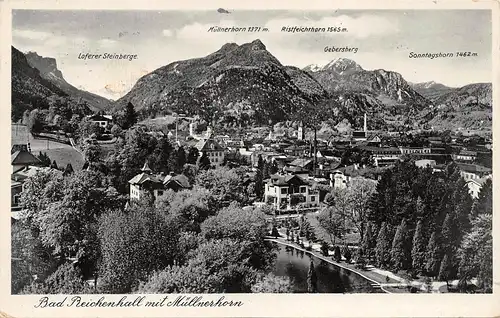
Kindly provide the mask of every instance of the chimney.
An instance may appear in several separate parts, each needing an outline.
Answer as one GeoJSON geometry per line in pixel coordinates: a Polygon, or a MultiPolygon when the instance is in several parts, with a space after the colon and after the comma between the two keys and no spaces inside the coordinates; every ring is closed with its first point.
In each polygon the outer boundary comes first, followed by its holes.
{"type": "Polygon", "coordinates": [[[364,130],[365,134],[368,132],[367,127],[367,116],[365,112],[364,117],[364,130]]]}

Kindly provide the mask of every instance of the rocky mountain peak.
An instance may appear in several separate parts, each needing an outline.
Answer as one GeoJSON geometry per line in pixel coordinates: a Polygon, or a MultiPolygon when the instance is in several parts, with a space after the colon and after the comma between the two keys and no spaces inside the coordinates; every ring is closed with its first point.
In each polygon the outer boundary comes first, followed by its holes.
{"type": "Polygon", "coordinates": [[[338,58],[331,61],[324,66],[320,66],[316,64],[312,64],[307,66],[302,70],[312,72],[317,72],[324,71],[334,73],[340,75],[345,75],[360,71],[364,71],[362,67],[354,61],[346,58],[338,58]]]}
{"type": "Polygon", "coordinates": [[[239,47],[238,44],[234,43],[225,43],[218,51],[218,52],[225,53],[230,52],[238,48],[239,47]]]}
{"type": "Polygon", "coordinates": [[[322,70],[332,70],[338,73],[349,72],[360,71],[364,70],[354,61],[346,58],[338,58],[334,60],[333,60],[325,65],[322,70]]]}
{"type": "Polygon", "coordinates": [[[57,63],[55,58],[48,57],[44,57],[39,55],[35,52],[29,52],[25,54],[25,55],[28,62],[31,66],[39,70],[42,74],[46,74],[51,73],[55,76],[63,79],[63,76],[61,72],[57,67],[57,63]]]}
{"type": "Polygon", "coordinates": [[[266,46],[258,39],[255,40],[250,43],[251,45],[253,50],[266,50],[266,46]]]}

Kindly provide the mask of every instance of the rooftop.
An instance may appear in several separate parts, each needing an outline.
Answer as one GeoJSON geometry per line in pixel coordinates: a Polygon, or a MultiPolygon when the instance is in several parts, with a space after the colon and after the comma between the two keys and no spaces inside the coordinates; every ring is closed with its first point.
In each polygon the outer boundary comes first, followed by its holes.
{"type": "Polygon", "coordinates": [[[457,164],[460,170],[467,172],[486,173],[491,173],[492,171],[492,169],[490,168],[474,164],[470,164],[458,163],[457,164]]]}
{"type": "Polygon", "coordinates": [[[275,174],[270,176],[271,177],[265,181],[269,183],[276,186],[282,186],[296,184],[294,185],[301,184],[308,185],[309,183],[308,181],[300,177],[301,176],[293,175],[290,174],[284,175],[275,174]]]}
{"type": "Polygon", "coordinates": [[[40,164],[40,160],[37,158],[31,153],[26,150],[18,150],[11,154],[11,165],[36,165],[40,164]]]}

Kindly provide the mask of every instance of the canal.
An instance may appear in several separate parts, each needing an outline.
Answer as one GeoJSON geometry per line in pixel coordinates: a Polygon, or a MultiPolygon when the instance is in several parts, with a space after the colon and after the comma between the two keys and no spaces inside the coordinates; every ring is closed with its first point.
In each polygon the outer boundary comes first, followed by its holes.
{"type": "Polygon", "coordinates": [[[372,287],[371,282],[363,277],[355,273],[324,261],[306,252],[301,251],[294,248],[275,243],[272,243],[277,245],[278,250],[276,264],[273,273],[278,276],[287,277],[291,279],[293,288],[295,293],[307,293],[307,277],[311,259],[312,257],[317,277],[317,288],[319,293],[384,293],[381,289],[372,287]]]}

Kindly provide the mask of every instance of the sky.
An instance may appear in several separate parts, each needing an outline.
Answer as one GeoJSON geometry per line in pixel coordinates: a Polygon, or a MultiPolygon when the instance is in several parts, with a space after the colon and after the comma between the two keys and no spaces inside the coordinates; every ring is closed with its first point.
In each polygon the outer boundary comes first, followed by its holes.
{"type": "Polygon", "coordinates": [[[310,64],[324,65],[337,58],[350,58],[366,70],[383,69],[401,73],[406,80],[412,82],[422,82],[433,81],[454,87],[462,86],[471,83],[492,81],[491,11],[482,10],[362,10],[302,11],[268,10],[250,11],[246,10],[220,13],[216,9],[209,11],[90,11],[14,10],[12,20],[12,45],[23,52],[33,51],[42,56],[55,58],[58,66],[67,82],[77,87],[111,99],[117,99],[127,93],[140,77],[174,61],[206,56],[230,41],[241,45],[259,38],[282,64],[304,67],[310,64]],[[285,26],[331,27],[347,27],[348,33],[285,33],[280,30],[285,26]],[[458,51],[476,52],[478,57],[427,59],[409,59],[409,53],[454,53],[458,51]],[[83,60],[78,58],[80,53],[103,54],[137,54],[137,60],[83,60]],[[206,32],[212,26],[268,28],[268,32],[251,33],[247,32],[232,33],[206,32]],[[336,53],[323,51],[326,46],[359,48],[357,53],[336,53]]]}

